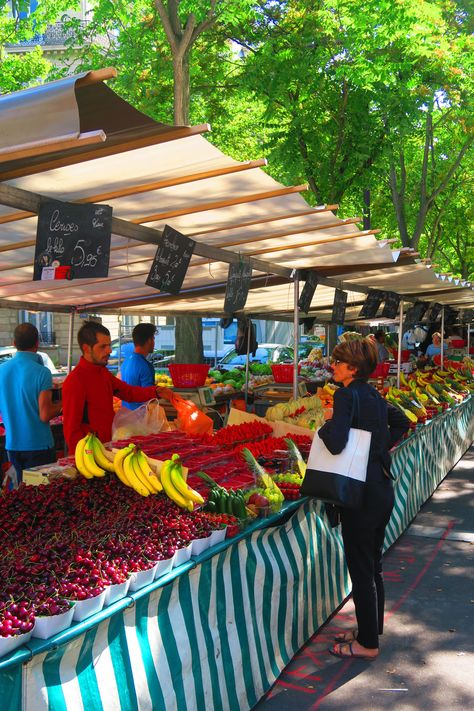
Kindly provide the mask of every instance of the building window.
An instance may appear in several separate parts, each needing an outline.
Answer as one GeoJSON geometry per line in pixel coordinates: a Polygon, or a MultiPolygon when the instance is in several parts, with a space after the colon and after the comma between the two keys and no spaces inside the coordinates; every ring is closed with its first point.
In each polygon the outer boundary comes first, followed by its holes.
{"type": "Polygon", "coordinates": [[[19,323],[31,323],[38,328],[40,345],[53,345],[56,341],[56,336],[53,330],[53,314],[50,312],[35,312],[23,310],[19,312],[19,323]]]}

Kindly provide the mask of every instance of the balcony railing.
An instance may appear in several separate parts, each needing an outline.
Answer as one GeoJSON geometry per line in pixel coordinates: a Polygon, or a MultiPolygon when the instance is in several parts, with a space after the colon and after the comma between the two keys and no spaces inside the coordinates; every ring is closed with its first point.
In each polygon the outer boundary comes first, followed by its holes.
{"type": "MultiPolygon", "coordinates": [[[[44,33],[35,35],[30,39],[13,43],[6,43],[6,47],[30,47],[39,45],[44,46],[64,46],[67,40],[73,39],[75,36],[75,30],[68,28],[63,22],[59,22],[52,25],[48,26],[44,33]]],[[[88,23],[87,21],[80,21],[79,25],[83,30],[88,23]]]]}

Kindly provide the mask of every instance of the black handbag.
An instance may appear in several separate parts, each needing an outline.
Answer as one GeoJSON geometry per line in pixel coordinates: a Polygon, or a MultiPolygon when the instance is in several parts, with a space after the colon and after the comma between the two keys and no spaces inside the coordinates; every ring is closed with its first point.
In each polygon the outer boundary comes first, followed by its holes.
{"type": "MultiPolygon", "coordinates": [[[[367,468],[372,432],[351,427],[346,447],[340,454],[332,455],[316,431],[308,458],[306,473],[301,488],[301,495],[314,497],[324,502],[344,508],[355,509],[360,508],[362,504],[367,472],[367,468]]],[[[353,421],[355,410],[359,420],[359,401],[357,391],[353,390],[351,421],[353,421]]]]}

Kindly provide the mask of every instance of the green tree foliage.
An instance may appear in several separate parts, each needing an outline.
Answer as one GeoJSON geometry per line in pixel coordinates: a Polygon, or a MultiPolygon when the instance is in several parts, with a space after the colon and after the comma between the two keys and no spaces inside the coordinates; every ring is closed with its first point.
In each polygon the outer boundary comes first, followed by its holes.
{"type": "Polygon", "coordinates": [[[41,0],[34,12],[29,13],[30,3],[26,0],[14,0],[13,4],[6,0],[0,0],[0,94],[5,94],[40,83],[45,80],[51,69],[51,63],[44,57],[39,45],[35,46],[32,41],[43,33],[47,26],[58,20],[67,9],[74,9],[75,0],[41,0]],[[31,48],[27,49],[24,53],[8,52],[8,45],[19,45],[23,43],[28,44],[31,48]]]}

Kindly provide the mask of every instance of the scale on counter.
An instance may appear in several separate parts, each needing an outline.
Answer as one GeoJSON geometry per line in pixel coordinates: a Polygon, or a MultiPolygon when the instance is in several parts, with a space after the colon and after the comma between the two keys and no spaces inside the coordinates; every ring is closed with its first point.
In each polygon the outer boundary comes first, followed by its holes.
{"type": "MultiPolygon", "coordinates": [[[[268,383],[254,387],[254,397],[265,399],[291,399],[293,392],[293,383],[276,383],[268,383]]],[[[306,383],[300,380],[297,384],[298,396],[303,397],[308,394],[306,383]]]]}
{"type": "Polygon", "coordinates": [[[190,400],[200,407],[212,406],[216,404],[216,402],[213,389],[209,387],[203,386],[204,387],[188,388],[173,388],[173,391],[186,400],[190,400]]]}

